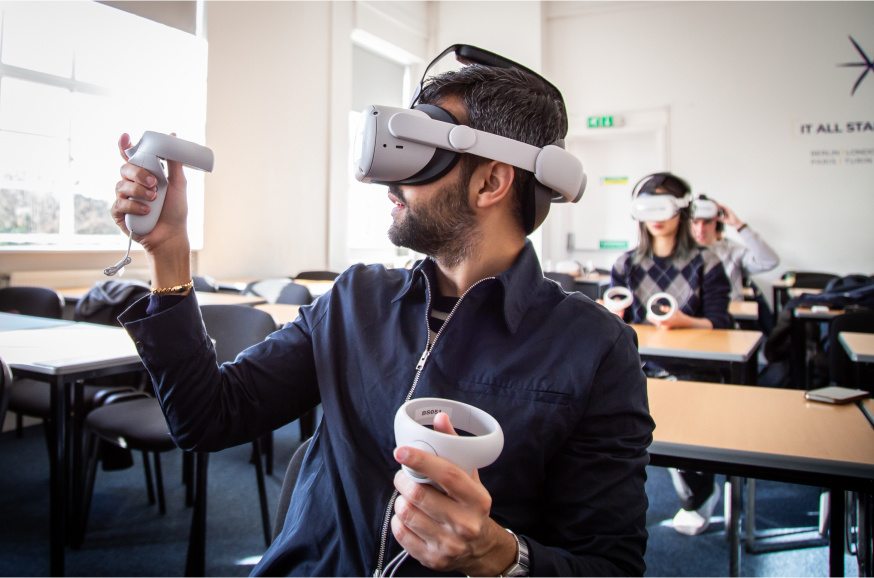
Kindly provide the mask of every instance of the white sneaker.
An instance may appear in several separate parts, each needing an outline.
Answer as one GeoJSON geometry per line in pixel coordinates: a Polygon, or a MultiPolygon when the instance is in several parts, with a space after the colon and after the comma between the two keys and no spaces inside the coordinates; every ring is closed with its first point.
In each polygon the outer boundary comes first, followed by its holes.
{"type": "Polygon", "coordinates": [[[711,494],[701,507],[694,511],[690,511],[682,509],[676,514],[673,520],[674,529],[679,533],[691,536],[697,535],[705,531],[710,522],[710,518],[721,496],[720,488],[714,483],[713,490],[711,494]]]}

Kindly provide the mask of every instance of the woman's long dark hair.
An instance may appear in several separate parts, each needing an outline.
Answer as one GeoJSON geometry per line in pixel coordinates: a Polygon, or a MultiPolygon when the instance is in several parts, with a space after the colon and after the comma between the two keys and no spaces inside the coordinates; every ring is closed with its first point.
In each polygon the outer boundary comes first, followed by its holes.
{"type": "MultiPolygon", "coordinates": [[[[686,195],[691,193],[691,188],[684,180],[670,173],[658,173],[647,176],[635,187],[634,196],[642,194],[670,194],[678,198],[682,198],[686,195]],[[664,193],[656,193],[657,188],[667,192],[664,193]]],[[[697,251],[697,244],[692,232],[689,207],[680,210],[680,218],[674,247],[669,259],[684,261],[697,251]]],[[[645,222],[641,221],[639,225],[639,243],[633,261],[636,265],[644,258],[653,256],[652,250],[653,242],[652,236],[646,227],[645,222]]]]}

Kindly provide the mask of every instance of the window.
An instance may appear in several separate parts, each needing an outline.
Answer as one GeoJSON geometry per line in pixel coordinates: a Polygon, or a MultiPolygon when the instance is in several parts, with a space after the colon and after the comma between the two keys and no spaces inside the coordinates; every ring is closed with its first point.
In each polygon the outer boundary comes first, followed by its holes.
{"type": "MultiPolygon", "coordinates": [[[[115,144],[122,132],[128,132],[135,142],[144,131],[175,132],[184,139],[203,143],[205,130],[207,45],[204,39],[98,3],[75,1],[0,4],[0,250],[53,250],[124,249],[126,242],[109,215],[121,160],[115,144]]],[[[203,174],[188,170],[189,226],[192,248],[202,248],[203,231],[203,174]]]]}
{"type": "Polygon", "coordinates": [[[407,107],[405,99],[407,81],[409,73],[408,66],[386,58],[356,45],[353,49],[352,109],[349,113],[349,141],[347,220],[347,240],[348,262],[383,263],[391,264],[408,260],[409,251],[395,247],[388,238],[387,232],[392,222],[391,205],[387,198],[387,186],[360,183],[354,178],[353,147],[361,111],[373,104],[397,107],[407,107]]]}

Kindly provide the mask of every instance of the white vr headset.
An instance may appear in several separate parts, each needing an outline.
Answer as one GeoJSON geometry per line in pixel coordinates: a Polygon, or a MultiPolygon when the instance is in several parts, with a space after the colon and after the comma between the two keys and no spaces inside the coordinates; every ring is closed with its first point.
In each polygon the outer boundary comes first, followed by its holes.
{"type": "Polygon", "coordinates": [[[716,203],[710,200],[698,199],[692,200],[690,195],[679,198],[669,194],[643,194],[636,197],[632,200],[631,214],[636,221],[665,221],[677,215],[682,209],[690,208],[690,219],[714,219],[719,215],[719,209],[716,203]]]}
{"type": "MultiPolygon", "coordinates": [[[[453,45],[438,56],[426,69],[409,109],[372,105],[363,110],[354,147],[354,166],[356,179],[363,183],[421,185],[439,179],[452,169],[462,153],[470,153],[532,172],[536,180],[534,214],[526,218],[526,233],[533,231],[545,218],[550,202],[578,202],[584,193],[587,179],[580,160],[564,149],[563,140],[539,147],[458,124],[452,115],[440,107],[424,104],[416,104],[429,69],[448,53],[454,52],[459,61],[503,68],[515,68],[543,78],[527,68],[493,53],[468,45],[453,45]]],[[[560,91],[543,79],[553,90],[563,105],[560,91]]]]}

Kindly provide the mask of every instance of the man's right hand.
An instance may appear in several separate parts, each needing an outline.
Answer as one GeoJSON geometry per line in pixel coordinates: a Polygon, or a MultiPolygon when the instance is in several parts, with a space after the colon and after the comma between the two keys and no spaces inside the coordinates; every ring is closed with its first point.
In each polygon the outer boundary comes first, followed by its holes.
{"type": "MultiPolygon", "coordinates": [[[[133,235],[134,240],[141,244],[149,256],[153,270],[152,279],[153,285],[157,287],[170,286],[190,280],[189,256],[190,248],[187,231],[187,216],[186,181],[181,162],[167,161],[168,169],[168,187],[161,214],[153,230],[145,235],[133,235]]],[[[130,234],[124,219],[127,214],[145,215],[151,210],[150,206],[132,199],[153,200],[156,196],[156,178],[147,170],[127,162],[120,169],[121,179],[116,186],[116,198],[110,211],[113,219],[125,235],[130,234]]],[[[119,151],[125,161],[129,160],[125,150],[132,146],[129,134],[123,133],[118,142],[119,151]]]]}

